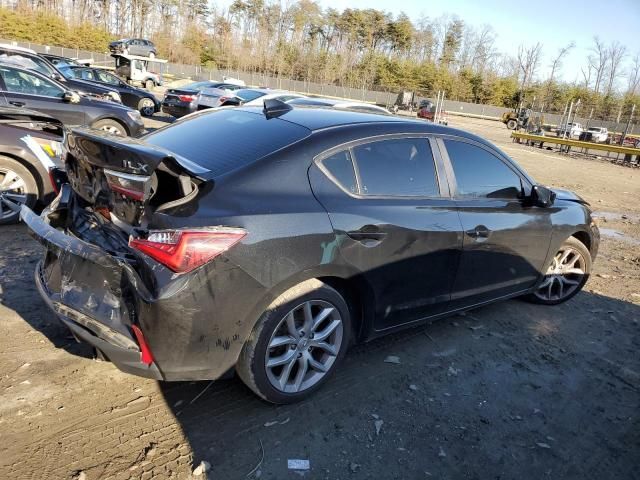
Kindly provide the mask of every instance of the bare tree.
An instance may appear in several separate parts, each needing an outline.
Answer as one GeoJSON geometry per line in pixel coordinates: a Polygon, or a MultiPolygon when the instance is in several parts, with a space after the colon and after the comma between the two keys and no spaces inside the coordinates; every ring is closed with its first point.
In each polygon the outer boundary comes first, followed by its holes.
{"type": "Polygon", "coordinates": [[[558,71],[562,66],[562,62],[564,58],[569,52],[571,50],[575,47],[575,43],[572,41],[567,45],[559,49],[557,55],[554,59],[551,65],[551,69],[548,81],[551,83],[555,80],[555,76],[558,71]]]}
{"type": "Polygon", "coordinates": [[[608,55],[606,46],[596,35],[594,38],[594,45],[591,50],[594,53],[588,57],[589,66],[595,74],[594,93],[599,93],[601,85],[608,62],[608,55]]]}
{"type": "Polygon", "coordinates": [[[520,71],[522,74],[521,90],[526,89],[531,82],[538,68],[542,49],[542,44],[538,41],[535,45],[529,46],[520,45],[517,57],[520,71]]]}
{"type": "Polygon", "coordinates": [[[628,74],[627,95],[634,95],[640,93],[638,89],[640,85],[640,51],[633,57],[631,66],[628,74]]]}
{"type": "Polygon", "coordinates": [[[623,45],[616,41],[609,46],[606,51],[607,52],[609,68],[608,73],[608,82],[606,92],[606,96],[609,96],[612,92],[615,81],[620,74],[620,65],[626,54],[626,47],[623,45]]]}

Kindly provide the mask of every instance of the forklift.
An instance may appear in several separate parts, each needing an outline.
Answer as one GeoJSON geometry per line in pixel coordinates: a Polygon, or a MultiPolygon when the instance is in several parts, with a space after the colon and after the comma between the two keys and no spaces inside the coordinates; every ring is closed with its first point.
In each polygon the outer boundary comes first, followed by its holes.
{"type": "Polygon", "coordinates": [[[531,108],[519,107],[510,112],[505,112],[502,116],[502,121],[506,126],[510,130],[515,130],[526,129],[529,124],[532,113],[531,108]]]}

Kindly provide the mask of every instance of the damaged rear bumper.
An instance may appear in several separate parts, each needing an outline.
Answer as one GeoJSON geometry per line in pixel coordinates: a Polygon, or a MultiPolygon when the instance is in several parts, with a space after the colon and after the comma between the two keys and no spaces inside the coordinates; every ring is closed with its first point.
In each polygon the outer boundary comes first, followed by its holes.
{"type": "Polygon", "coordinates": [[[241,350],[253,327],[252,319],[256,318],[256,300],[265,297],[265,288],[231,261],[221,258],[187,274],[177,275],[150,259],[131,254],[124,240],[124,247],[114,252],[93,242],[100,229],[85,225],[89,233],[74,233],[54,226],[54,219],[68,214],[55,202],[39,216],[26,207],[21,209],[21,216],[34,238],[45,246],[46,252],[36,271],[36,284],[42,296],[60,319],[78,339],[93,346],[123,371],[141,376],[170,381],[218,379],[234,367],[241,350]],[[153,360],[149,366],[142,361],[143,345],[152,353],[153,360]],[[142,331],[143,341],[137,336],[142,331]]]}
{"type": "Polygon", "coordinates": [[[101,278],[101,269],[111,272],[122,271],[122,266],[118,261],[98,248],[66,234],[52,227],[27,207],[21,209],[21,217],[31,230],[34,237],[47,247],[45,259],[37,264],[35,275],[35,283],[40,294],[50,308],[54,311],[61,322],[69,328],[77,340],[84,342],[94,347],[122,371],[149,378],[161,380],[165,378],[156,364],[145,365],[141,360],[141,351],[134,339],[127,322],[123,318],[126,314],[121,307],[121,302],[109,291],[108,286],[104,285],[101,297],[91,285],[79,285],[63,272],[67,267],[75,268],[78,263],[80,271],[92,271],[96,280],[101,278]]]}
{"type": "Polygon", "coordinates": [[[165,379],[155,363],[148,366],[141,362],[141,351],[134,343],[128,348],[123,344],[123,339],[118,337],[117,332],[111,332],[102,326],[95,320],[78,311],[55,302],[54,297],[48,290],[43,279],[42,261],[37,264],[35,275],[35,283],[40,294],[47,304],[56,314],[58,318],[72,333],[77,340],[89,344],[100,352],[122,371],[144,377],[160,380],[165,379]],[[96,335],[95,330],[101,333],[96,335]]]}

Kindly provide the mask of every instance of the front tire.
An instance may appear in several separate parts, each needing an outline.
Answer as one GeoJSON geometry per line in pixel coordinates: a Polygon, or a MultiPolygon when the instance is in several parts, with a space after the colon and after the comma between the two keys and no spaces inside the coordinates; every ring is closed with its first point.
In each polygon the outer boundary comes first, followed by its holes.
{"type": "Polygon", "coordinates": [[[24,165],[17,161],[8,157],[0,156],[0,225],[15,223],[19,220],[19,209],[23,204],[30,208],[34,207],[39,197],[39,190],[35,179],[31,173],[24,165]]]}
{"type": "Polygon", "coordinates": [[[523,298],[533,303],[548,305],[555,305],[565,302],[577,294],[583,287],[589,278],[592,266],[592,259],[589,251],[586,246],[575,237],[569,237],[562,245],[554,256],[542,282],[533,293],[523,298]]]}
{"type": "Polygon", "coordinates": [[[511,119],[507,121],[506,125],[509,130],[514,130],[517,126],[517,122],[518,121],[511,119]]]}
{"type": "Polygon", "coordinates": [[[154,101],[148,98],[142,98],[138,104],[138,109],[143,116],[150,117],[155,113],[155,105],[154,101]]]}
{"type": "Polygon", "coordinates": [[[261,316],[244,346],[236,366],[238,374],[245,384],[258,395],[267,401],[278,404],[288,404],[303,400],[319,389],[339,366],[347,350],[351,334],[351,321],[348,307],[342,296],[334,289],[316,279],[311,279],[291,288],[276,299],[261,316]]]}
{"type": "Polygon", "coordinates": [[[110,133],[114,135],[126,137],[128,135],[126,129],[122,124],[115,120],[107,119],[96,121],[92,126],[92,128],[110,133]]]}

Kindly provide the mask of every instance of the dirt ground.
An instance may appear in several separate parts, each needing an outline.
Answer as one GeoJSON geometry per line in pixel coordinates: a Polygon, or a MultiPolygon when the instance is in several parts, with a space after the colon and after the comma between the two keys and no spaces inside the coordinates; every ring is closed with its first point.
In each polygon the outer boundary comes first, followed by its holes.
{"type": "Polygon", "coordinates": [[[215,382],[160,383],[120,373],[111,364],[95,360],[90,349],[74,342],[38,296],[31,276],[42,251],[22,225],[0,228],[0,479],[64,479],[189,478],[201,460],[210,463],[209,479],[267,478],[356,479],[623,479],[640,478],[640,171],[598,160],[574,158],[511,143],[508,131],[501,123],[452,117],[452,124],[489,138],[521,163],[541,183],[575,190],[586,198],[599,213],[604,234],[594,273],[585,290],[566,304],[555,307],[535,306],[513,299],[354,348],[335,377],[316,396],[298,405],[275,407],[259,400],[236,378],[215,382]],[[289,459],[309,460],[309,471],[289,470],[289,459]],[[388,356],[398,356],[399,363],[384,362],[388,356]]]}

